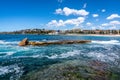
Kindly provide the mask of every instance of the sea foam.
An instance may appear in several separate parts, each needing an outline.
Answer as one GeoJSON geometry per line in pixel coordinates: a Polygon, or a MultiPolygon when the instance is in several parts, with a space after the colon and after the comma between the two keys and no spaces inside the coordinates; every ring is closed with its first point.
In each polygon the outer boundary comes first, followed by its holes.
{"type": "Polygon", "coordinates": [[[10,65],[8,66],[0,66],[0,75],[4,75],[10,73],[15,72],[16,74],[20,72],[21,70],[20,66],[19,68],[18,65],[10,65]]]}
{"type": "MultiPolygon", "coordinates": [[[[0,52],[0,54],[5,54],[3,55],[2,56],[3,57],[5,57],[13,55],[13,54],[17,52],[11,51],[8,52],[0,52]]],[[[1,56],[0,56],[0,57],[1,57],[1,56]]]]}
{"type": "Polygon", "coordinates": [[[95,59],[106,62],[114,62],[114,61],[119,59],[119,58],[118,54],[110,52],[108,53],[99,52],[95,51],[90,51],[92,52],[89,52],[85,54],[86,53],[82,54],[82,55],[95,59]]]}
{"type": "Polygon", "coordinates": [[[120,45],[120,42],[117,40],[111,40],[107,41],[92,41],[92,43],[103,44],[109,44],[120,45]]]}
{"type": "Polygon", "coordinates": [[[80,53],[80,50],[73,50],[75,51],[66,52],[68,53],[64,53],[57,55],[59,54],[55,54],[51,56],[45,56],[50,59],[60,58],[64,58],[71,57],[77,55],[81,54],[80,53]]]}
{"type": "Polygon", "coordinates": [[[5,42],[2,40],[0,40],[0,44],[4,44],[5,42]]]}
{"type": "Polygon", "coordinates": [[[9,56],[14,54],[16,52],[7,52],[8,57],[9,56]]]}
{"type": "Polygon", "coordinates": [[[18,41],[10,41],[12,42],[8,41],[0,40],[0,44],[18,44],[20,42],[18,41]]]}

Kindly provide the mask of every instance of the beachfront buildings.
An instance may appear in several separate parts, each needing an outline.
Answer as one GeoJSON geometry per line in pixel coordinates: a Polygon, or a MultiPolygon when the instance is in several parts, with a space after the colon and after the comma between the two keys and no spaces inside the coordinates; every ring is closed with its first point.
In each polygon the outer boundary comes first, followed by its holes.
{"type": "Polygon", "coordinates": [[[120,30],[96,30],[98,29],[94,30],[82,30],[78,29],[74,29],[72,30],[67,30],[66,29],[65,34],[69,34],[67,33],[72,34],[70,33],[75,34],[73,33],[78,34],[109,34],[107,35],[111,34],[112,35],[113,34],[120,35],[120,30]]]}
{"type": "Polygon", "coordinates": [[[26,30],[22,30],[10,32],[0,32],[0,34],[39,34],[37,35],[42,34],[47,34],[52,35],[65,34],[96,34],[109,35],[120,35],[120,30],[97,30],[99,29],[93,30],[83,30],[79,29],[65,30],[52,30],[38,29],[24,29],[26,30]]]}

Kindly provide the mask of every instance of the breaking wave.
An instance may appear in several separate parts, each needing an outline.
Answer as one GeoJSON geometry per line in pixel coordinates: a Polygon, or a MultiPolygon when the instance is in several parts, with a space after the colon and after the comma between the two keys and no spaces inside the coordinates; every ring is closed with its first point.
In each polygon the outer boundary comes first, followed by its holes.
{"type": "MultiPolygon", "coordinates": [[[[48,58],[51,59],[62,58],[75,57],[73,56],[77,57],[76,56],[82,57],[83,56],[88,57],[102,61],[107,62],[112,61],[113,62],[117,59],[119,59],[119,56],[117,54],[113,53],[109,52],[111,53],[105,53],[107,54],[100,52],[99,53],[95,51],[91,51],[87,53],[83,53],[83,52],[79,50],[75,50],[70,52],[59,54],[55,54],[51,56],[43,56],[48,58]]],[[[39,55],[39,57],[40,57],[40,56],[39,55]]]]}
{"type": "Polygon", "coordinates": [[[26,56],[22,56],[12,57],[15,58],[40,58],[42,57],[38,54],[39,55],[34,55],[26,56]]]}
{"type": "Polygon", "coordinates": [[[11,51],[7,52],[0,52],[0,57],[4,57],[11,56],[17,52],[11,51]]]}
{"type": "Polygon", "coordinates": [[[66,58],[71,57],[77,55],[81,54],[80,53],[80,50],[73,50],[75,51],[66,52],[68,53],[64,53],[57,55],[59,54],[55,54],[51,56],[45,56],[50,59],[61,58],[66,58]]]}
{"type": "Polygon", "coordinates": [[[18,44],[20,42],[18,41],[9,42],[2,40],[0,40],[0,44],[6,44],[4,45],[9,44],[18,44]]]}
{"type": "Polygon", "coordinates": [[[109,44],[120,45],[120,42],[117,40],[112,40],[108,41],[92,41],[92,43],[103,44],[109,44]]]}
{"type": "Polygon", "coordinates": [[[80,54],[80,50],[75,50],[70,52],[59,54],[54,54],[50,56],[46,55],[38,54],[26,56],[27,55],[21,56],[13,57],[16,58],[41,58],[46,57],[50,59],[63,58],[74,57],[72,56],[79,55],[80,54]]]}

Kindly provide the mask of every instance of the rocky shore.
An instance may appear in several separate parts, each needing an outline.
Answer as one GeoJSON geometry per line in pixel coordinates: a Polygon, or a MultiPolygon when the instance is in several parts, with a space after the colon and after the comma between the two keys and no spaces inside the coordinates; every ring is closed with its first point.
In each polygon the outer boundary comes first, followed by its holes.
{"type": "Polygon", "coordinates": [[[34,46],[48,45],[55,44],[76,44],[89,43],[92,41],[88,40],[66,40],[58,41],[54,41],[40,42],[36,42],[30,41],[26,38],[22,40],[19,44],[19,46],[33,45],[34,46]]]}

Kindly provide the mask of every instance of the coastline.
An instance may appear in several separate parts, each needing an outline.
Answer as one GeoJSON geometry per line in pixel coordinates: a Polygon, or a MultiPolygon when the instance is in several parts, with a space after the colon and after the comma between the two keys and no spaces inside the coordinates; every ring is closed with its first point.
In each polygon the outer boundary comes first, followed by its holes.
{"type": "Polygon", "coordinates": [[[120,37],[120,34],[0,34],[1,35],[50,35],[51,36],[55,35],[58,36],[56,35],[69,36],[96,36],[109,37],[120,37]]]}
{"type": "Polygon", "coordinates": [[[106,35],[102,34],[66,34],[64,35],[71,36],[97,36],[110,37],[120,37],[120,35],[116,34],[118,35],[114,34],[106,34],[108,35],[104,34],[106,35]]]}
{"type": "Polygon", "coordinates": [[[0,75],[0,80],[4,79],[9,80],[9,78],[13,77],[14,79],[27,80],[35,80],[39,78],[41,80],[48,79],[52,80],[56,79],[57,80],[65,80],[69,79],[74,80],[88,80],[88,78],[92,80],[93,80],[99,77],[100,80],[108,78],[108,80],[110,79],[119,80],[119,74],[120,76],[119,69],[119,56],[120,42],[119,37],[114,37],[116,38],[110,37],[103,37],[93,36],[95,38],[90,38],[93,37],[88,35],[78,34],[60,34],[53,36],[55,35],[30,35],[32,34],[24,35],[13,35],[9,34],[7,35],[0,35],[1,39],[0,47],[1,49],[1,73],[4,75],[0,75]],[[85,44],[80,45],[76,44],[72,45],[60,45],[40,46],[29,46],[19,47],[17,43],[27,36],[31,41],[41,41],[62,40],[70,40],[75,38],[77,41],[77,39],[84,40],[84,39],[93,40],[92,44],[85,44]],[[2,72],[4,70],[6,70],[6,72],[2,72]],[[74,36],[69,36],[69,35],[73,35],[74,36]],[[112,66],[112,69],[108,69],[111,68],[112,66]]]}

